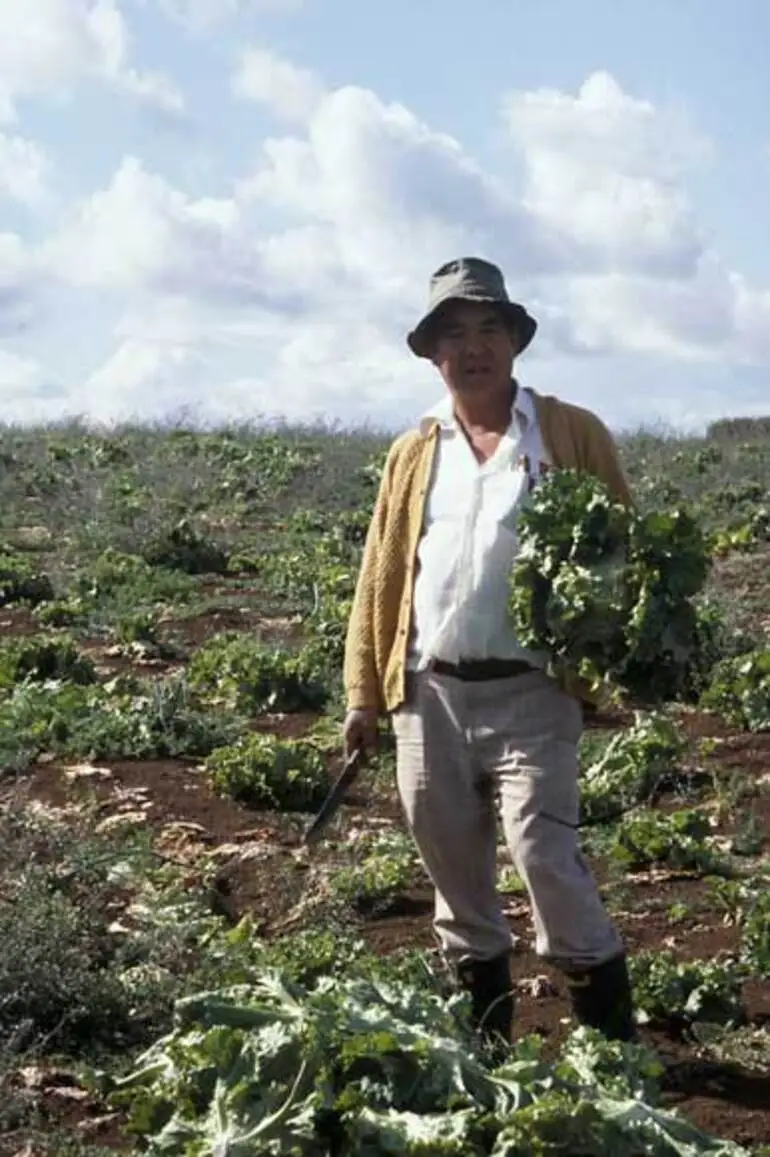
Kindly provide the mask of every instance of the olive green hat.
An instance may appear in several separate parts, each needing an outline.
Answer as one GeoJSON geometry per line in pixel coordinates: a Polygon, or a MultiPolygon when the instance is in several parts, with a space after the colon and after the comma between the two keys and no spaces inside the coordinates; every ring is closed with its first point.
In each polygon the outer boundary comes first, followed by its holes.
{"type": "Polygon", "coordinates": [[[511,301],[506,288],[502,272],[496,265],[477,257],[465,257],[452,260],[439,268],[430,279],[428,309],[407,338],[408,346],[416,356],[426,358],[431,356],[431,326],[443,307],[452,300],[494,304],[500,309],[519,339],[518,354],[531,343],[537,328],[537,322],[521,304],[511,301]]]}

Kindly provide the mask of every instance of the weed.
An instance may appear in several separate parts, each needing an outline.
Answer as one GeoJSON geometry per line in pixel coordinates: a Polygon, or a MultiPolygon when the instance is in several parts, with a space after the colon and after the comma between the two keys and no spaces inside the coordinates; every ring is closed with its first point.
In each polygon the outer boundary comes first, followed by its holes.
{"type": "Polygon", "coordinates": [[[281,648],[269,647],[245,635],[230,632],[216,636],[194,654],[188,668],[189,685],[209,703],[252,712],[291,712],[320,709],[326,701],[327,691],[312,656],[305,651],[293,652],[281,648]]]}
{"type": "Polygon", "coordinates": [[[219,748],[206,759],[205,769],[217,791],[248,803],[252,806],[290,811],[310,811],[321,805],[330,786],[324,758],[315,746],[306,741],[279,740],[272,736],[249,734],[231,745],[219,748]]]}

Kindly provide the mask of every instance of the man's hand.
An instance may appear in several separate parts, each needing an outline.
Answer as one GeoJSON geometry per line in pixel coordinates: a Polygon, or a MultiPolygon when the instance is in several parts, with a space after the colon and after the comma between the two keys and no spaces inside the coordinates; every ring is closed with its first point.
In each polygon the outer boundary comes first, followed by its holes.
{"type": "Polygon", "coordinates": [[[348,712],[344,723],[343,734],[346,756],[350,756],[359,746],[365,754],[371,754],[376,750],[378,737],[377,729],[378,713],[376,709],[355,709],[348,712]]]}

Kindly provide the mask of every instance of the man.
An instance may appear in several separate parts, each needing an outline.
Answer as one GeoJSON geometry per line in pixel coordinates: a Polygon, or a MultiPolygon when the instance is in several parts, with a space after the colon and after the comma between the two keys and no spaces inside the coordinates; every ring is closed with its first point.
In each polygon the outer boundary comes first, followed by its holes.
{"type": "Polygon", "coordinates": [[[375,747],[379,715],[390,715],[396,739],[398,789],[410,830],[435,890],[434,926],[444,956],[471,997],[472,1016],[485,1037],[511,1039],[513,1011],[509,957],[515,944],[496,891],[496,801],[500,799],[504,836],[531,903],[538,955],[566,975],[577,1020],[620,1040],[634,1036],[632,1004],[623,944],[605,910],[578,843],[578,744],[583,727],[582,686],[558,683],[544,673],[545,656],[526,652],[517,642],[506,613],[508,575],[517,550],[516,514],[540,473],[550,465],[594,472],[625,503],[632,501],[610,433],[593,413],[523,387],[513,376],[513,361],[532,341],[538,324],[523,306],[510,300],[499,268],[478,258],[461,258],[442,266],[431,278],[428,311],[406,340],[415,356],[432,360],[448,389],[442,402],[390,448],[368,534],[348,629],[344,671],[348,711],[345,726],[346,750],[375,747]]]}

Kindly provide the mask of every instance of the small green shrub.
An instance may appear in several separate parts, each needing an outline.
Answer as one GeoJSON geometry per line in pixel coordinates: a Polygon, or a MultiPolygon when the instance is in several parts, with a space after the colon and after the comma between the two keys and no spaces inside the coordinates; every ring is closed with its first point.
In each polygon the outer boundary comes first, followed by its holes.
{"type": "Polygon", "coordinates": [[[268,646],[244,634],[226,632],[215,636],[194,654],[188,668],[189,685],[212,704],[221,704],[240,710],[258,712],[290,712],[319,710],[327,702],[328,692],[322,681],[316,661],[304,651],[293,652],[279,647],[268,646]]]}
{"type": "Polygon", "coordinates": [[[208,574],[223,574],[228,572],[228,552],[194,527],[188,519],[184,518],[174,524],[163,528],[154,535],[143,549],[142,556],[150,565],[163,567],[191,575],[208,574]]]}
{"type": "Polygon", "coordinates": [[[309,646],[322,662],[333,665],[342,666],[349,620],[353,604],[351,576],[345,569],[341,573],[328,572],[323,575],[323,585],[319,587],[317,602],[312,612],[305,620],[305,627],[309,640],[309,646]]]}
{"type": "Polygon", "coordinates": [[[78,571],[72,584],[71,596],[87,606],[93,606],[105,603],[117,604],[133,611],[146,607],[183,600],[196,590],[193,577],[170,569],[152,565],[142,557],[107,548],[88,567],[78,571]]]}
{"type": "Polygon", "coordinates": [[[672,719],[661,712],[637,712],[633,726],[613,733],[600,752],[584,767],[581,780],[581,799],[583,816],[587,819],[596,819],[645,800],[671,781],[679,767],[685,748],[685,743],[672,719]]]}
{"type": "Polygon", "coordinates": [[[127,612],[119,617],[114,626],[113,631],[118,642],[122,644],[144,643],[149,644],[158,644],[158,620],[157,615],[150,611],[138,611],[136,612],[127,612]]]}
{"type": "Polygon", "coordinates": [[[307,811],[316,809],[323,801],[329,789],[329,780],[323,755],[314,745],[305,741],[280,740],[272,736],[250,734],[231,745],[212,752],[205,763],[205,768],[218,792],[257,807],[287,811],[307,811]]]}
{"type": "Polygon", "coordinates": [[[640,868],[655,864],[664,864],[673,868],[713,874],[729,874],[729,864],[711,848],[707,840],[711,830],[706,813],[696,809],[683,809],[666,815],[650,811],[634,816],[625,817],[617,826],[609,850],[610,858],[625,867],[640,868]]]}
{"type": "Polygon", "coordinates": [[[94,759],[143,759],[205,756],[215,748],[232,741],[243,729],[243,720],[226,711],[212,712],[203,710],[181,677],[173,676],[160,680],[144,680],[121,676],[108,683],[84,687],[70,683],[44,685],[30,683],[18,685],[3,703],[3,718],[0,730],[0,766],[20,769],[44,752],[67,758],[94,759]]]}
{"type": "Polygon", "coordinates": [[[355,849],[355,862],[338,869],[330,879],[330,887],[334,895],[360,910],[370,910],[382,907],[407,890],[413,881],[418,862],[415,846],[408,834],[400,831],[389,831],[365,836],[357,841],[355,849]]]}
{"type": "Polygon", "coordinates": [[[38,605],[34,610],[34,616],[37,623],[44,628],[64,628],[77,626],[84,621],[83,607],[77,599],[66,599],[55,599],[38,605]]]}
{"type": "Polygon", "coordinates": [[[192,960],[187,932],[194,929],[190,891],[176,896],[169,882],[164,886],[165,908],[159,908],[152,880],[157,868],[145,838],[134,833],[100,832],[95,818],[88,813],[61,817],[25,807],[20,801],[7,808],[0,817],[0,935],[4,947],[0,957],[0,1036],[9,1051],[87,1051],[101,1046],[121,1050],[132,1044],[142,1043],[169,1024],[174,998],[179,995],[192,960]],[[183,904],[178,919],[174,919],[174,904],[183,904]],[[142,897],[133,912],[130,897],[138,898],[142,897]]]}
{"type": "Polygon", "coordinates": [[[710,884],[711,899],[716,907],[724,912],[726,919],[739,926],[741,933],[741,960],[752,976],[770,979],[770,895],[764,877],[748,881],[714,879],[710,884]]]}
{"type": "Polygon", "coordinates": [[[0,607],[21,603],[26,603],[34,606],[54,598],[54,589],[49,577],[37,571],[27,558],[15,552],[0,548],[0,607]]]}
{"type": "Polygon", "coordinates": [[[81,685],[88,685],[96,682],[96,673],[93,661],[79,652],[73,640],[67,637],[43,637],[16,638],[0,644],[0,690],[9,688],[24,681],[43,682],[50,680],[65,681],[81,685]]]}
{"type": "Polygon", "coordinates": [[[260,943],[250,928],[244,930],[252,950],[252,968],[257,969],[278,969],[283,976],[295,983],[311,984],[321,977],[332,975],[344,975],[361,962],[371,965],[372,956],[364,941],[343,925],[335,923],[300,928],[290,934],[260,943]]]}
{"type": "Polygon", "coordinates": [[[735,962],[718,960],[679,962],[671,951],[654,950],[635,953],[629,959],[629,970],[637,1006],[645,1019],[685,1021],[691,1023],[697,1021],[721,1024],[738,1024],[745,1017],[742,999],[742,974],[735,962]]]}
{"type": "Polygon", "coordinates": [[[711,683],[701,696],[700,705],[702,709],[713,712],[734,725],[756,732],[770,730],[770,650],[758,649],[749,653],[724,660],[715,667],[711,683]]]}

